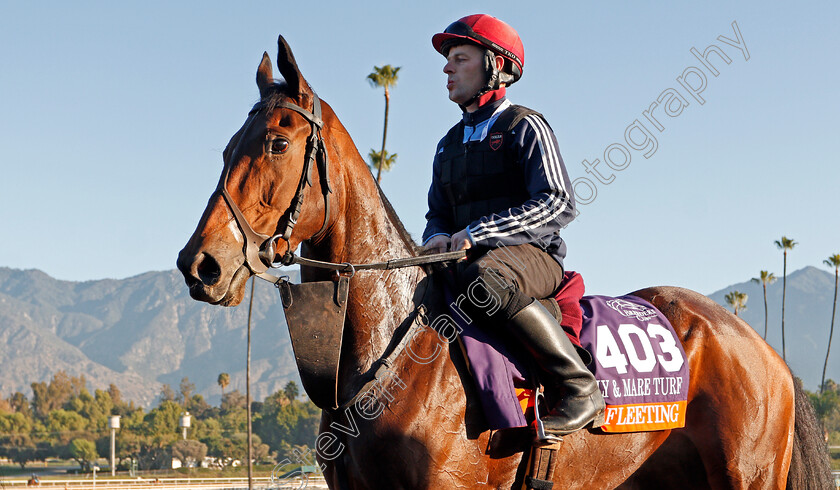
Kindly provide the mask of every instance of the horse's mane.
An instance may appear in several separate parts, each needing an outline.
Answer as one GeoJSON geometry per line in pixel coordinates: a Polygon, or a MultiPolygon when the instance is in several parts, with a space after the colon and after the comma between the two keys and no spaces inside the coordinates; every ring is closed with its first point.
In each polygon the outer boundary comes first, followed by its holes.
{"type": "MultiPolygon", "coordinates": [[[[415,255],[420,251],[420,247],[416,243],[399,218],[392,205],[385,195],[378,183],[374,178],[381,201],[384,206],[386,214],[395,227],[407,248],[415,255]]],[[[269,85],[267,90],[260,100],[261,110],[270,113],[278,107],[280,103],[291,97],[288,91],[288,84],[284,81],[275,80],[269,85]]]]}
{"type": "Polygon", "coordinates": [[[407,230],[381,188],[374,178],[374,182],[376,183],[380,198],[384,205],[386,214],[392,223],[393,223],[408,249],[411,250],[413,255],[417,255],[421,249],[414,241],[412,236],[407,230]]]}

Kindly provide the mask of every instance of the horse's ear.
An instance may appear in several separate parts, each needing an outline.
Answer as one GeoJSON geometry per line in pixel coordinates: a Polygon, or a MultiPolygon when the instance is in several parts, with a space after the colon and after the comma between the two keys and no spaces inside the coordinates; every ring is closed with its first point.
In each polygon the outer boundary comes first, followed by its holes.
{"type": "Polygon", "coordinates": [[[257,71],[256,80],[259,90],[261,98],[265,96],[268,92],[269,86],[271,85],[273,78],[273,72],[270,58],[267,52],[264,52],[262,59],[257,71]]]}
{"type": "Polygon", "coordinates": [[[278,39],[278,55],[277,64],[280,72],[287,83],[290,94],[297,96],[302,94],[309,95],[310,91],[308,84],[300,72],[290,47],[281,34],[278,39]]]}

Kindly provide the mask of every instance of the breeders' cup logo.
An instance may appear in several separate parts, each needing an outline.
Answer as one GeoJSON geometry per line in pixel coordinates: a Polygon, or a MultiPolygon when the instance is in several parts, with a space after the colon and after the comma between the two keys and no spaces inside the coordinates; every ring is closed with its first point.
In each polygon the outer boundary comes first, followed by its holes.
{"type": "Polygon", "coordinates": [[[495,151],[499,149],[502,145],[503,141],[503,133],[493,133],[489,135],[489,145],[491,149],[495,151]]]}
{"type": "Polygon", "coordinates": [[[622,315],[629,318],[635,318],[639,321],[646,321],[656,316],[657,312],[654,309],[622,299],[613,299],[606,302],[607,306],[613,309],[622,315]]]}

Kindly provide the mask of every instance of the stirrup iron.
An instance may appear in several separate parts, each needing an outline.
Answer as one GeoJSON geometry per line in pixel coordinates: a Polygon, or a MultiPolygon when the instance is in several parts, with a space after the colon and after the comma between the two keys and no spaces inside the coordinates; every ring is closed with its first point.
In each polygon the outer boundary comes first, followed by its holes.
{"type": "Polygon", "coordinates": [[[550,445],[562,442],[562,437],[552,434],[546,432],[544,425],[539,412],[539,404],[541,399],[544,400],[544,394],[538,387],[536,390],[536,396],[534,402],[534,412],[536,424],[536,436],[537,440],[535,445],[550,445]]]}

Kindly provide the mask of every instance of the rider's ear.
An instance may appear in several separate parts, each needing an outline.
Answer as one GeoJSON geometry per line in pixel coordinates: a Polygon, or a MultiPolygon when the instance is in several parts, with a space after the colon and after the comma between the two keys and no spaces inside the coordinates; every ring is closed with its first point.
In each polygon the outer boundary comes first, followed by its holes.
{"type": "Polygon", "coordinates": [[[273,78],[273,72],[269,55],[265,51],[257,71],[256,80],[259,90],[261,98],[265,97],[272,82],[273,78]]]}
{"type": "Polygon", "coordinates": [[[278,39],[278,54],[277,65],[280,72],[288,85],[290,93],[296,96],[305,95],[312,95],[308,84],[300,72],[290,47],[281,34],[278,39]]]}

